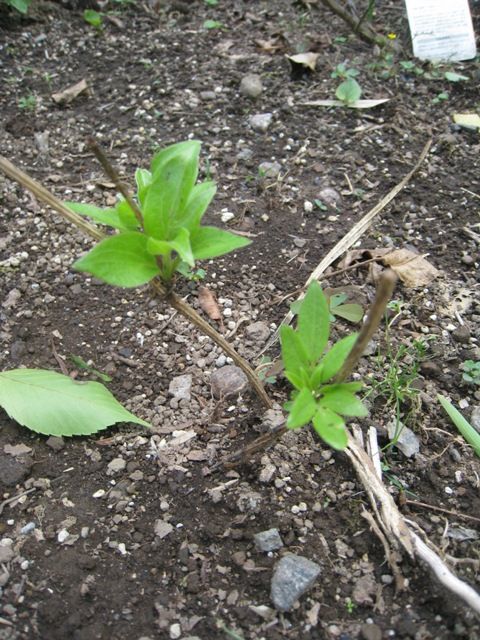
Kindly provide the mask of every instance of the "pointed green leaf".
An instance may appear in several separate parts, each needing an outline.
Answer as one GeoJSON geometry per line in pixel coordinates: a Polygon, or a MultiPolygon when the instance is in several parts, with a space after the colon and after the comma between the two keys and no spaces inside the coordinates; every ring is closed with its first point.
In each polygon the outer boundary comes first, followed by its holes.
{"type": "Polygon", "coordinates": [[[151,255],[155,256],[159,255],[164,256],[170,255],[174,249],[173,248],[170,242],[155,239],[148,236],[146,246],[147,250],[151,255]]]}
{"type": "Polygon", "coordinates": [[[360,304],[354,303],[349,303],[347,304],[342,304],[335,307],[332,311],[335,315],[343,318],[353,323],[357,323],[360,322],[363,316],[363,309],[360,304]]]}
{"type": "Polygon", "coordinates": [[[300,375],[302,370],[308,370],[309,365],[306,351],[298,335],[293,328],[287,325],[283,325],[280,329],[280,339],[282,355],[282,360],[285,367],[286,373],[300,375]]]}
{"type": "Polygon", "coordinates": [[[191,245],[194,257],[199,260],[213,258],[220,256],[249,245],[252,242],[248,239],[230,232],[214,227],[206,226],[202,226],[192,234],[191,241],[191,245]]]}
{"type": "Polygon", "coordinates": [[[159,151],[153,158],[151,162],[151,173],[152,175],[162,170],[165,166],[172,158],[179,157],[186,159],[193,157],[198,165],[198,158],[200,153],[201,143],[195,140],[188,140],[170,145],[159,151]]]}
{"type": "Polygon", "coordinates": [[[80,215],[89,217],[96,222],[108,226],[118,229],[125,230],[124,225],[121,220],[116,209],[110,208],[101,208],[90,204],[70,202],[64,202],[65,205],[74,212],[80,215]]]}
{"type": "Polygon", "coordinates": [[[109,237],[103,240],[88,253],[73,264],[74,269],[87,272],[109,284],[122,287],[135,287],[146,283],[161,272],[154,256],[147,251],[147,237],[139,232],[127,232],[109,237]]]}
{"type": "Polygon", "coordinates": [[[12,419],[34,431],[47,435],[65,436],[82,435],[89,435],[118,422],[132,422],[146,426],[150,425],[133,415],[121,406],[110,392],[99,382],[76,382],[67,376],[54,372],[35,369],[18,369],[0,373],[0,404],[12,419]]]}
{"type": "Polygon", "coordinates": [[[213,182],[204,182],[194,186],[192,190],[183,212],[179,215],[178,224],[188,228],[191,232],[200,225],[202,218],[213,198],[216,192],[216,184],[213,182]]]}
{"type": "Polygon", "coordinates": [[[298,394],[289,410],[289,414],[287,420],[287,428],[294,429],[303,426],[311,421],[317,409],[317,406],[310,390],[304,387],[298,394]]]}
{"type": "Polygon", "coordinates": [[[117,204],[115,208],[118,214],[120,220],[125,230],[137,230],[139,226],[139,222],[134,212],[131,208],[127,201],[122,197],[117,204]]]}
{"type": "Polygon", "coordinates": [[[300,368],[299,370],[295,371],[285,371],[285,376],[289,381],[296,389],[300,390],[304,388],[311,388],[309,382],[309,376],[304,368],[300,368]]]}
{"type": "Polygon", "coordinates": [[[182,227],[174,239],[169,243],[172,247],[179,255],[183,262],[187,263],[191,267],[193,267],[195,263],[190,240],[190,234],[188,230],[182,227]]]}
{"type": "Polygon", "coordinates": [[[480,435],[478,432],[466,419],[447,398],[441,395],[436,395],[441,405],[464,438],[473,448],[477,456],[480,456],[480,435]]]}
{"type": "Polygon", "coordinates": [[[328,389],[322,388],[322,397],[319,402],[322,407],[327,408],[341,415],[355,417],[364,417],[369,413],[361,401],[350,391],[345,389],[343,384],[336,385],[330,385],[328,389]]]}
{"type": "Polygon", "coordinates": [[[200,149],[200,142],[191,141],[174,145],[175,149],[168,148],[164,150],[166,155],[157,162],[152,163],[153,170],[152,180],[147,192],[143,208],[144,226],[146,234],[161,240],[171,240],[181,226],[179,222],[192,191],[197,177],[198,169],[198,157],[200,149]]]}
{"type": "Polygon", "coordinates": [[[339,293],[341,294],[335,294],[330,297],[329,302],[329,306],[331,311],[335,312],[335,308],[337,307],[346,301],[348,296],[344,293],[339,293]]]}
{"type": "Polygon", "coordinates": [[[331,447],[338,450],[342,450],[346,448],[348,441],[347,434],[345,428],[345,423],[341,417],[329,409],[321,407],[318,407],[317,411],[312,420],[314,428],[318,435],[331,447]]]}
{"type": "Polygon", "coordinates": [[[352,333],[352,334],[336,342],[323,358],[321,362],[321,370],[315,372],[314,375],[315,381],[312,380],[312,384],[316,389],[316,386],[329,380],[335,376],[340,370],[343,365],[355,342],[357,337],[357,333],[352,333]]]}
{"type": "Polygon", "coordinates": [[[298,326],[297,331],[303,344],[304,344],[310,362],[316,362],[323,352],[327,344],[329,333],[329,311],[327,301],[318,282],[312,282],[303,300],[298,316],[298,326]]]}
{"type": "Polygon", "coordinates": [[[151,183],[152,176],[149,170],[138,168],[135,173],[135,177],[137,188],[137,199],[141,206],[144,204],[145,199],[147,191],[151,183]]]}

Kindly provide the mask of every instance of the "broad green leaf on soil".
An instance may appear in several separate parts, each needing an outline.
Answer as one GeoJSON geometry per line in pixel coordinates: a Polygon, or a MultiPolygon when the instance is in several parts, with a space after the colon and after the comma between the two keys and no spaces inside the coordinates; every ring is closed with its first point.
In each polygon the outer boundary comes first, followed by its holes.
{"type": "Polygon", "coordinates": [[[191,239],[191,243],[193,254],[196,260],[214,258],[244,247],[252,243],[249,239],[215,227],[206,226],[202,226],[193,233],[191,239]]]}
{"type": "Polygon", "coordinates": [[[341,415],[353,417],[364,417],[369,413],[360,400],[349,390],[345,389],[345,385],[341,384],[337,384],[322,388],[322,396],[319,402],[322,407],[327,408],[341,415]]]}
{"type": "Polygon", "coordinates": [[[305,348],[310,362],[315,363],[323,352],[327,344],[329,333],[329,312],[327,300],[321,289],[320,285],[316,282],[312,282],[309,287],[300,307],[298,315],[298,325],[297,332],[305,348]]]}
{"type": "Polygon", "coordinates": [[[36,369],[17,369],[0,373],[0,404],[12,419],[38,433],[60,436],[89,435],[118,422],[132,422],[146,426],[151,426],[126,410],[103,385],[97,382],[76,382],[67,376],[54,372],[36,369]]]}
{"type": "Polygon", "coordinates": [[[137,168],[135,175],[135,179],[137,187],[137,198],[140,205],[143,205],[145,200],[146,194],[151,182],[152,177],[150,171],[141,168],[137,168]]]}
{"type": "Polygon", "coordinates": [[[362,95],[362,90],[358,82],[354,78],[350,77],[340,84],[336,91],[336,95],[337,99],[344,103],[348,105],[355,102],[360,99],[361,93],[362,95]]]}
{"type": "Polygon", "coordinates": [[[478,432],[464,417],[454,406],[448,399],[441,395],[438,395],[437,397],[441,405],[464,438],[473,448],[477,456],[480,457],[480,435],[478,432]]]}
{"type": "Polygon", "coordinates": [[[93,220],[101,224],[122,230],[126,230],[125,226],[120,218],[117,210],[113,208],[101,208],[90,204],[70,202],[64,202],[65,205],[74,212],[80,215],[89,217],[93,220]]]}
{"type": "Polygon", "coordinates": [[[345,428],[345,424],[342,418],[337,414],[331,410],[323,407],[318,407],[317,411],[312,420],[314,428],[318,435],[331,447],[338,450],[342,450],[346,448],[348,441],[347,434],[345,428]]]}
{"type": "Polygon", "coordinates": [[[294,429],[301,427],[310,422],[317,410],[317,406],[314,398],[311,392],[308,388],[303,388],[296,397],[289,409],[289,414],[287,420],[287,428],[294,429]]]}
{"type": "Polygon", "coordinates": [[[454,82],[468,81],[470,77],[463,75],[459,74],[455,72],[445,71],[444,76],[447,81],[454,82]]]}
{"type": "Polygon", "coordinates": [[[322,360],[313,373],[311,383],[313,388],[316,388],[318,385],[326,382],[332,378],[339,372],[352,348],[358,335],[354,333],[335,343],[329,351],[325,355],[322,360]]]}
{"type": "Polygon", "coordinates": [[[281,345],[282,359],[286,372],[289,373],[300,375],[302,370],[308,370],[309,364],[306,350],[298,335],[290,325],[283,325],[280,329],[280,341],[281,345]]]}
{"type": "Polygon", "coordinates": [[[334,315],[339,316],[353,323],[357,323],[360,322],[363,316],[363,309],[360,304],[354,303],[348,303],[336,306],[332,311],[334,315]]]}
{"type": "Polygon", "coordinates": [[[135,287],[146,283],[161,272],[154,256],[147,251],[147,237],[141,233],[130,231],[104,239],[89,252],[73,264],[73,268],[79,271],[87,272],[109,284],[121,287],[135,287]]]}

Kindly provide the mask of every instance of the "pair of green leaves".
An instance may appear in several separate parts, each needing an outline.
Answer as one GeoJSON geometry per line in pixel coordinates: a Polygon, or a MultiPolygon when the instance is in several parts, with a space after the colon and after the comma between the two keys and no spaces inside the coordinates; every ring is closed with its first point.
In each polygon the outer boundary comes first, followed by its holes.
{"type": "Polygon", "coordinates": [[[286,377],[295,388],[290,401],[285,407],[288,412],[287,428],[295,429],[312,422],[315,430],[326,443],[336,449],[344,449],[347,444],[347,435],[343,416],[362,417],[368,413],[356,394],[364,385],[356,382],[336,382],[335,377],[339,372],[354,344],[357,334],[352,334],[339,341],[325,354],[330,332],[330,314],[328,302],[317,282],[312,282],[298,312],[298,321],[296,330],[289,326],[282,326],[280,333],[282,355],[286,377]]]}
{"type": "Polygon", "coordinates": [[[137,188],[136,201],[141,217],[134,212],[127,201],[121,198],[115,208],[102,209],[88,204],[66,203],[77,214],[88,216],[97,222],[117,229],[118,233],[103,240],[83,257],[74,263],[74,269],[87,272],[109,284],[124,287],[142,286],[156,276],[160,276],[164,283],[169,284],[175,272],[193,268],[196,260],[215,258],[248,245],[250,241],[227,231],[214,227],[201,225],[201,220],[216,192],[215,184],[209,181],[196,184],[201,143],[197,141],[186,141],[166,147],[152,158],[150,171],[138,168],[135,175],[137,188]]]}

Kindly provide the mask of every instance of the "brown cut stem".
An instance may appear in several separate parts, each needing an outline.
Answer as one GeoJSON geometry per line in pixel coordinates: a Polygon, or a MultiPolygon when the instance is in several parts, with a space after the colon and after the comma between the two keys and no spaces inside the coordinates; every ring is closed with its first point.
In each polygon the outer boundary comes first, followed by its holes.
{"type": "Polygon", "coordinates": [[[351,15],[345,7],[335,0],[321,0],[322,4],[327,7],[344,21],[360,39],[369,44],[375,44],[381,47],[384,47],[386,42],[384,38],[375,34],[371,28],[368,28],[361,24],[362,20],[358,21],[351,15]]]}
{"type": "Polygon", "coordinates": [[[100,163],[105,172],[115,185],[117,189],[125,199],[134,213],[141,227],[143,228],[143,216],[137,204],[131,196],[127,187],[121,180],[116,170],[112,165],[103,150],[94,138],[91,136],[88,140],[88,144],[94,154],[100,163]]]}
{"type": "MultiPolygon", "coordinates": [[[[168,291],[164,284],[156,277],[152,282],[155,293],[165,300],[175,309],[207,335],[226,353],[245,374],[256,393],[267,408],[272,408],[272,402],[266,393],[260,381],[246,360],[242,358],[224,338],[212,327],[189,305],[176,295],[168,291]]],[[[36,197],[95,240],[103,240],[106,236],[97,227],[86,222],[83,218],[66,207],[59,199],[37,182],[0,155],[0,168],[6,175],[26,188],[36,197]]],[[[124,196],[128,202],[130,197],[125,187],[124,196]]],[[[118,187],[119,183],[113,176],[108,174],[118,187]]]]}
{"type": "Polygon", "coordinates": [[[378,327],[384,315],[386,307],[392,295],[397,279],[395,271],[388,269],[382,273],[378,282],[375,298],[369,310],[368,316],[361,329],[352,349],[349,354],[346,360],[336,377],[335,382],[343,382],[348,378],[358,363],[364,352],[367,345],[372,338],[378,327]]]}

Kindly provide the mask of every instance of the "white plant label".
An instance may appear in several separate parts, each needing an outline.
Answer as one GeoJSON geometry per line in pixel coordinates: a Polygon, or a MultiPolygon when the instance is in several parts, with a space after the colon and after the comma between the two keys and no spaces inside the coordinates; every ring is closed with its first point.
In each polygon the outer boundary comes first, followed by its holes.
{"type": "Polygon", "coordinates": [[[475,38],[468,0],[405,0],[412,41],[414,56],[422,60],[439,61],[458,61],[474,58],[476,54],[475,38]]]}

